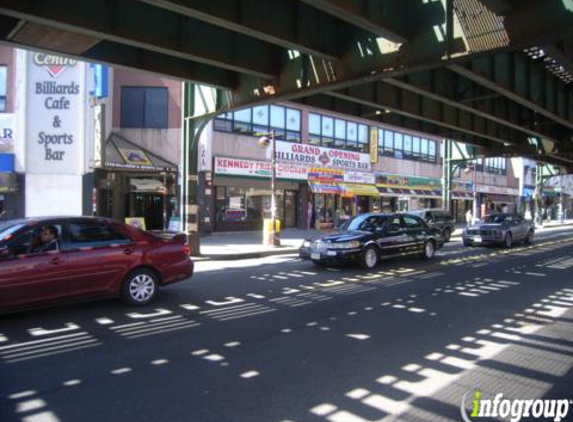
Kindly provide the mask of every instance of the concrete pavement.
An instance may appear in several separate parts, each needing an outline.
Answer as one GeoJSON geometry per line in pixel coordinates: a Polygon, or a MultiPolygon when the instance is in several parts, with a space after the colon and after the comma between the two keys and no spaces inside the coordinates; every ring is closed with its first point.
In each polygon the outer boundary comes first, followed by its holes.
{"type": "MultiPolygon", "coordinates": [[[[571,229],[541,232],[534,246],[509,249],[462,248],[458,241],[446,245],[430,263],[416,259],[398,259],[384,262],[371,272],[355,268],[319,269],[291,257],[275,256],[252,260],[199,262],[193,279],[163,289],[156,303],[142,308],[129,308],[116,301],[93,302],[4,316],[0,324],[0,421],[5,422],[39,421],[128,422],[335,422],[339,421],[460,422],[463,395],[478,388],[486,400],[500,393],[509,399],[571,399],[573,380],[573,292],[570,279],[573,257],[571,229]]],[[[471,410],[471,396],[464,407],[471,410]]],[[[564,420],[572,420],[573,409],[564,420]]]]}

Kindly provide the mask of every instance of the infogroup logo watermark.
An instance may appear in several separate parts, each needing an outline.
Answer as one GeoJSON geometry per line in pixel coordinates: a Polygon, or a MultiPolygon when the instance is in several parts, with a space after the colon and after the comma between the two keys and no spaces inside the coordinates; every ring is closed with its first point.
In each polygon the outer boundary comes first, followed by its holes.
{"type": "Polygon", "coordinates": [[[512,422],[520,422],[524,417],[527,421],[531,420],[550,421],[559,422],[565,419],[569,413],[570,408],[573,407],[573,400],[567,399],[512,399],[504,398],[503,393],[497,393],[490,399],[483,398],[481,391],[477,389],[473,390],[473,399],[471,402],[471,411],[468,411],[468,397],[472,393],[471,389],[463,395],[460,408],[461,415],[464,422],[476,422],[483,418],[495,418],[505,420],[512,422]]]}

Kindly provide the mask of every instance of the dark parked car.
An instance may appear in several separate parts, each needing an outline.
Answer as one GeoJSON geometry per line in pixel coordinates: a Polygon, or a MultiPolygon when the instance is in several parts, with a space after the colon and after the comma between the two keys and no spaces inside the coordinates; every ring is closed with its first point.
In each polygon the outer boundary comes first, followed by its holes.
{"type": "Polygon", "coordinates": [[[426,209],[428,210],[419,210],[410,212],[410,214],[418,216],[424,220],[429,226],[439,228],[444,238],[444,242],[449,242],[452,234],[455,230],[454,220],[450,212],[441,210],[426,209]]]}
{"type": "Polygon", "coordinates": [[[52,304],[84,298],[119,297],[131,305],[144,305],[153,301],[159,287],[190,277],[193,272],[193,264],[189,257],[189,251],[184,234],[164,239],[111,219],[92,217],[64,217],[15,220],[0,222],[0,313],[39,305],[52,304]]]}
{"type": "Polygon", "coordinates": [[[438,229],[429,227],[423,220],[416,216],[405,214],[376,214],[372,213],[358,216],[342,225],[338,232],[305,240],[299,251],[300,257],[320,265],[329,264],[358,263],[369,269],[374,268],[381,258],[392,257],[410,254],[419,254],[425,259],[431,259],[434,255],[436,250],[442,247],[444,242],[442,235],[438,229]]]}
{"type": "Polygon", "coordinates": [[[476,224],[468,226],[464,229],[462,234],[463,244],[466,246],[499,244],[509,248],[516,242],[522,241],[527,245],[533,242],[535,228],[533,223],[527,222],[520,215],[509,213],[496,213],[488,216],[476,224]]]}

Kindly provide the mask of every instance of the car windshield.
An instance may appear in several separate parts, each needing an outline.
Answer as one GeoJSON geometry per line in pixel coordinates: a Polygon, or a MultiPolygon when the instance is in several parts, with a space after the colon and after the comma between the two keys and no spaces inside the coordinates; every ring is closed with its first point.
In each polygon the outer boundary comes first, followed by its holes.
{"type": "Polygon", "coordinates": [[[346,222],[338,228],[341,230],[358,231],[374,231],[376,227],[380,227],[383,223],[385,221],[385,217],[368,214],[364,214],[356,217],[346,222]]]}
{"type": "Polygon", "coordinates": [[[513,220],[512,216],[508,215],[491,215],[486,217],[485,216],[484,222],[487,224],[503,224],[509,222],[513,220]]]}
{"type": "Polygon", "coordinates": [[[3,222],[5,223],[0,223],[0,241],[1,241],[5,240],[8,236],[14,233],[22,227],[25,225],[21,223],[9,222],[3,222]]]}

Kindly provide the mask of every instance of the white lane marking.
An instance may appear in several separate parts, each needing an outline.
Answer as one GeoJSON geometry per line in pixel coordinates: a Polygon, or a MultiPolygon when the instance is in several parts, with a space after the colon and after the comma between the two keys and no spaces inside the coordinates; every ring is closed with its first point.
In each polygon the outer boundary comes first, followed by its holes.
{"type": "Polygon", "coordinates": [[[52,329],[44,329],[40,327],[29,329],[28,330],[29,334],[33,336],[40,336],[53,334],[72,331],[76,330],[80,328],[77,324],[73,323],[67,323],[64,328],[52,329]]]}

